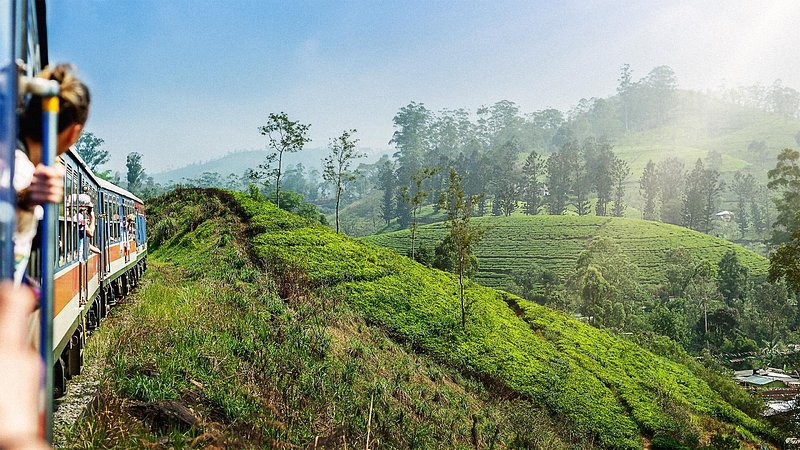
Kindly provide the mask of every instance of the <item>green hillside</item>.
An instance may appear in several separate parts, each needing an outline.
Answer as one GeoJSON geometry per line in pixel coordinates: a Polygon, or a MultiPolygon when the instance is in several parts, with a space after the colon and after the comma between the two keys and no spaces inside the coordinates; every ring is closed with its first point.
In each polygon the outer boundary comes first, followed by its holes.
{"type": "Polygon", "coordinates": [[[688,168],[699,158],[705,159],[712,150],[722,155],[721,165],[717,168],[725,177],[738,170],[748,170],[757,175],[760,181],[766,181],[766,170],[775,166],[775,158],[782,148],[797,146],[794,136],[800,129],[800,120],[731,104],[697,92],[678,90],[676,106],[670,115],[671,119],[665,126],[632,133],[615,139],[615,152],[631,166],[631,181],[638,180],[649,158],[656,162],[671,157],[682,159],[688,168]],[[762,154],[748,150],[748,145],[754,141],[765,141],[768,150],[762,154]]]}
{"type": "MultiPolygon", "coordinates": [[[[661,269],[669,249],[684,248],[700,259],[705,259],[717,264],[727,250],[733,248],[738,252],[739,260],[755,275],[767,274],[768,260],[728,241],[674,225],[628,218],[563,215],[559,216],[543,215],[531,216],[513,215],[509,217],[482,217],[473,219],[474,223],[486,228],[486,234],[475,250],[480,262],[475,281],[491,287],[509,289],[514,285],[510,274],[516,270],[526,270],[535,266],[566,277],[574,268],[579,254],[594,237],[604,237],[612,239],[638,270],[636,277],[643,284],[654,285],[665,281],[661,269]]],[[[394,249],[405,255],[410,247],[410,231],[403,230],[395,232],[364,237],[365,241],[394,249]]],[[[441,222],[419,227],[420,246],[434,248],[447,234],[446,223],[441,222]]]]}
{"type": "Polygon", "coordinates": [[[643,339],[651,350],[547,308],[490,288],[471,283],[467,290],[470,306],[465,330],[460,325],[457,279],[451,274],[427,268],[389,250],[368,245],[244,195],[213,191],[177,191],[150,204],[155,264],[124,325],[134,338],[118,329],[105,333],[111,375],[98,420],[86,422],[73,433],[100,446],[131,446],[133,442],[155,442],[168,446],[302,447],[441,448],[600,448],[638,449],[659,442],[672,448],[698,448],[713,439],[735,439],[750,445],[779,438],[767,425],[741,411],[760,412],[759,404],[733,385],[727,376],[710,371],[673,344],[658,338],[643,339]],[[187,403],[200,418],[198,427],[187,431],[143,430],[120,421],[132,405],[151,405],[165,399],[187,403]]]}

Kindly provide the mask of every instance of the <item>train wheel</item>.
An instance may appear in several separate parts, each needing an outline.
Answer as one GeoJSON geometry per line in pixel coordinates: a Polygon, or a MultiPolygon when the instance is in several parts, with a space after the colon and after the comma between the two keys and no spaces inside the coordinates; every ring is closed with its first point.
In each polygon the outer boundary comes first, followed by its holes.
{"type": "Polygon", "coordinates": [[[100,321],[100,313],[99,296],[93,303],[86,316],[86,321],[88,330],[92,330],[96,329],[99,325],[100,321]]]}
{"type": "Polygon", "coordinates": [[[53,382],[53,394],[54,398],[60,398],[66,395],[67,389],[67,381],[66,377],[65,362],[61,357],[56,360],[52,369],[54,373],[53,382]]]}
{"type": "Polygon", "coordinates": [[[108,306],[113,306],[117,304],[117,300],[120,296],[119,283],[119,278],[111,283],[109,289],[108,306]]]}
{"type": "Polygon", "coordinates": [[[129,293],[130,288],[129,283],[129,274],[125,273],[121,278],[121,292],[123,297],[126,297],[129,293]]]}
{"type": "Polygon", "coordinates": [[[69,378],[80,375],[83,362],[82,328],[80,326],[71,339],[69,349],[67,353],[67,374],[69,378]]]}

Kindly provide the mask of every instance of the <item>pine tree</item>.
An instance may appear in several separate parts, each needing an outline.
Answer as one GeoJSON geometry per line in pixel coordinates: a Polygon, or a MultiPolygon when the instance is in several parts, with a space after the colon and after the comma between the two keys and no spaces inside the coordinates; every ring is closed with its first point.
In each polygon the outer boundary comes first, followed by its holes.
{"type": "Polygon", "coordinates": [[[656,201],[659,190],[658,179],[655,165],[652,160],[649,160],[645,167],[645,168],[639,181],[640,194],[644,200],[643,212],[643,219],[648,220],[656,220],[656,201]]]}
{"type": "Polygon", "coordinates": [[[544,171],[543,159],[536,151],[532,151],[528,156],[523,167],[522,172],[523,181],[522,188],[523,201],[525,202],[524,213],[530,215],[538,214],[539,208],[541,204],[541,198],[540,191],[542,187],[539,178],[544,171]]]}

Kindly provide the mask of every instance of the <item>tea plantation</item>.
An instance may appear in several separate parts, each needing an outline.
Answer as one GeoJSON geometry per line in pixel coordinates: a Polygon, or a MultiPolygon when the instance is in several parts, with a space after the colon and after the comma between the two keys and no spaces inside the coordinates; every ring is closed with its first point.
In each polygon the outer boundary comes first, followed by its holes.
{"type": "MultiPolygon", "coordinates": [[[[587,216],[513,215],[509,217],[479,217],[473,219],[473,223],[486,229],[485,236],[474,250],[480,262],[475,281],[491,287],[510,289],[513,285],[512,272],[536,267],[554,272],[564,278],[574,267],[579,253],[595,237],[611,238],[638,270],[636,274],[639,282],[645,285],[655,285],[665,280],[661,269],[669,249],[684,248],[699,259],[705,259],[717,264],[727,250],[732,248],[737,251],[739,260],[754,275],[766,274],[769,260],[728,241],[674,225],[636,219],[587,216]]],[[[406,255],[410,247],[410,233],[406,230],[363,237],[364,241],[391,248],[406,255]]],[[[443,239],[447,232],[446,223],[437,223],[419,227],[419,245],[432,249],[443,239]]]]}
{"type": "MultiPolygon", "coordinates": [[[[302,282],[327,296],[343,299],[363,314],[368,323],[375,323],[412,348],[478,378],[494,388],[498,394],[514,397],[520,396],[546,408],[552,416],[566,421],[572,435],[606,448],[642,448],[643,438],[666,434],[695,447],[712,432],[728,433],[746,441],[770,434],[769,428],[729,404],[698,375],[709,373],[654,354],[622,338],[584,324],[558,312],[493,289],[471,283],[467,291],[470,306],[466,329],[460,328],[458,282],[454,275],[424,267],[390,250],[372,246],[282,212],[268,203],[258,202],[241,193],[235,195],[251,225],[255,255],[272,266],[280,285],[302,282]]],[[[558,255],[565,243],[575,254],[586,240],[609,220],[575,218],[564,218],[570,226],[555,223],[548,227],[527,227],[558,255]]],[[[505,264],[521,257],[518,244],[526,241],[518,228],[511,227],[502,235],[498,225],[490,242],[505,249],[505,264]]],[[[701,240],[693,246],[715,256],[718,251],[701,240]]],[[[563,268],[569,267],[570,258],[555,259],[563,268]]],[[[633,221],[646,231],[650,223],[633,221]]],[[[515,224],[517,219],[501,219],[500,223],[515,224]]],[[[674,227],[670,230],[682,237],[682,229],[674,227]]],[[[714,385],[730,383],[714,377],[714,385]]]]}
{"type": "MultiPolygon", "coordinates": [[[[516,448],[579,449],[702,448],[715,439],[741,442],[750,447],[781,440],[777,432],[756,416],[760,405],[725,376],[707,368],[668,340],[643,336],[628,339],[574,320],[570,316],[488,287],[469,282],[466,292],[469,305],[466,327],[461,327],[457,277],[431,269],[387,249],[344,236],[249,196],[213,190],[180,190],[150,203],[153,265],[123,327],[100,330],[110,371],[98,419],[83,423],[74,434],[95,447],[154,446],[178,447],[367,448],[516,448]],[[161,432],[130,424],[125,405],[164,401],[183,401],[199,416],[200,430],[161,432]]],[[[561,240],[578,243],[603,224],[570,217],[574,238],[561,240]]],[[[538,231],[541,236],[557,236],[555,229],[538,231]]]]}

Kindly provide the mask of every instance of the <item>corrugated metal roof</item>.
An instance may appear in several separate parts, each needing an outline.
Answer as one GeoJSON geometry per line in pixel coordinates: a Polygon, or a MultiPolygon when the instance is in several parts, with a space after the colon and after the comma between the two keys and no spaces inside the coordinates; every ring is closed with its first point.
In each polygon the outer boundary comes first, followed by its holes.
{"type": "Polygon", "coordinates": [[[751,375],[751,376],[740,379],[744,382],[757,385],[765,385],[775,381],[780,381],[773,378],[755,375],[751,375]]]}

